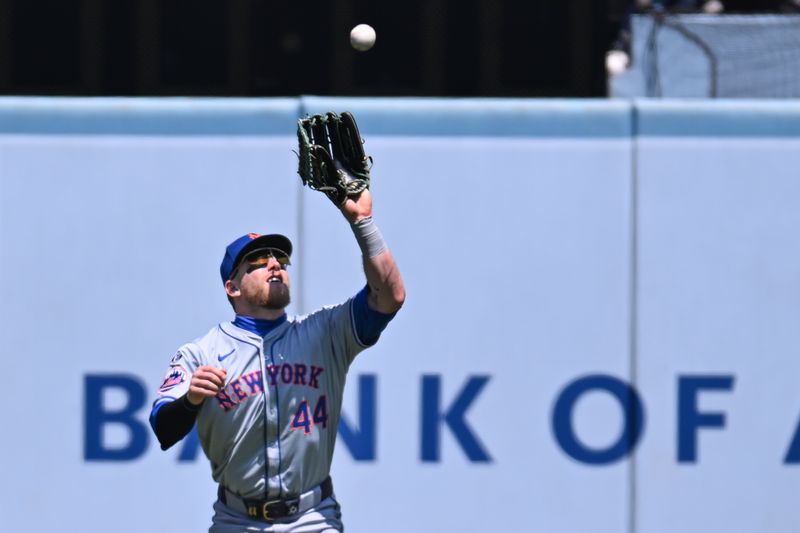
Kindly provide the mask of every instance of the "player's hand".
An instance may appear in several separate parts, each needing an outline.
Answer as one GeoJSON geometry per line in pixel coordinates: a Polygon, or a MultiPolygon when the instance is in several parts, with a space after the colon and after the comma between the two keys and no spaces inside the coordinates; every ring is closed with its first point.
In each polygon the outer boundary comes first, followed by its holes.
{"type": "Polygon", "coordinates": [[[370,189],[366,189],[358,194],[347,198],[345,202],[340,208],[343,214],[348,221],[353,224],[364,218],[368,217],[372,215],[372,199],[370,189]]]}
{"type": "Polygon", "coordinates": [[[201,405],[206,398],[213,397],[224,387],[225,379],[227,374],[226,370],[220,368],[209,366],[200,366],[194,373],[191,380],[189,392],[187,394],[187,399],[194,405],[201,405]]]}

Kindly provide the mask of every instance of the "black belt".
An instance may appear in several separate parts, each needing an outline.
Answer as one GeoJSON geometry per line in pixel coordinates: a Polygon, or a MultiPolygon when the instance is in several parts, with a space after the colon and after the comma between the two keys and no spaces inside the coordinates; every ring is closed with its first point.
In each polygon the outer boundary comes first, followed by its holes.
{"type": "Polygon", "coordinates": [[[240,498],[222,485],[218,486],[218,498],[224,504],[245,513],[249,517],[270,522],[304,512],[318,504],[333,494],[333,487],[330,475],[317,487],[299,496],[287,499],[265,500],[255,500],[240,498]]]}

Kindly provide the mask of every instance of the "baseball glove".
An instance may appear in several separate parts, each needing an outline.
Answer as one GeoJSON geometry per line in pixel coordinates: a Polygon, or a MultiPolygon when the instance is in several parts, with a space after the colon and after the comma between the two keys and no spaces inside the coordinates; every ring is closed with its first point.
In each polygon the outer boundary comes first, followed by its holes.
{"type": "Polygon", "coordinates": [[[324,193],[339,208],[349,196],[354,196],[369,188],[370,176],[371,158],[365,155],[363,144],[355,119],[351,113],[345,111],[340,115],[330,112],[323,115],[315,115],[300,119],[298,123],[299,163],[298,172],[304,185],[324,193]]]}

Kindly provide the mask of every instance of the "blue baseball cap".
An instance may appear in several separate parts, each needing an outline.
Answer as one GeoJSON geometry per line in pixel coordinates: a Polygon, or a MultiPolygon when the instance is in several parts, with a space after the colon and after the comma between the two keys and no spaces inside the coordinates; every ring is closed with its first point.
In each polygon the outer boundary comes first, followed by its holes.
{"type": "Polygon", "coordinates": [[[249,233],[233,241],[226,249],[220,268],[220,272],[223,284],[229,279],[243,257],[256,250],[266,248],[274,248],[282,251],[291,257],[292,250],[292,243],[287,237],[277,234],[262,235],[255,233],[249,233]]]}

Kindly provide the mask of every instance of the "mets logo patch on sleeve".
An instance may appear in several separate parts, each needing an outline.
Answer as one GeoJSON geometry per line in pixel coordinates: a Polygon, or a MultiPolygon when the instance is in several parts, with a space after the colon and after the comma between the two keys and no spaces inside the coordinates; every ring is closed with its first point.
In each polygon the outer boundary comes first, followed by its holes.
{"type": "Polygon", "coordinates": [[[172,366],[168,371],[163,382],[159,388],[159,392],[166,392],[184,382],[186,378],[186,373],[182,367],[172,366]]]}

